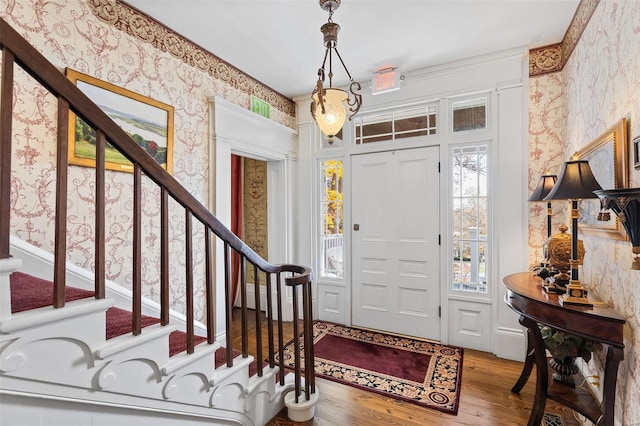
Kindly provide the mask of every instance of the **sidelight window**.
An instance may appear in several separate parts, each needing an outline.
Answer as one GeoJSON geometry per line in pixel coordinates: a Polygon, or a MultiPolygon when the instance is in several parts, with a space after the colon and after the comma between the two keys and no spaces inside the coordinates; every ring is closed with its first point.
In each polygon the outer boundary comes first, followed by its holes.
{"type": "Polygon", "coordinates": [[[488,220],[487,203],[488,149],[486,144],[455,146],[451,151],[452,190],[451,199],[453,203],[451,222],[453,226],[451,230],[452,251],[451,256],[453,280],[453,289],[467,292],[484,293],[488,292],[487,281],[487,224],[488,220]]]}
{"type": "Polygon", "coordinates": [[[320,248],[321,256],[320,275],[326,277],[343,278],[343,261],[344,257],[343,230],[343,162],[339,160],[326,160],[321,163],[321,182],[320,207],[321,223],[320,248]]]}

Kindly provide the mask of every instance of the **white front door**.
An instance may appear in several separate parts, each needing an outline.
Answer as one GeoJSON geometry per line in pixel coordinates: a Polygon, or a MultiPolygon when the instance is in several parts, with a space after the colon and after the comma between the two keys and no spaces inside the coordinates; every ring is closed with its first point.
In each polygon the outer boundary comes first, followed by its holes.
{"type": "Polygon", "coordinates": [[[352,325],[440,341],[439,210],[439,146],[367,154],[352,156],[352,279],[352,325]]]}

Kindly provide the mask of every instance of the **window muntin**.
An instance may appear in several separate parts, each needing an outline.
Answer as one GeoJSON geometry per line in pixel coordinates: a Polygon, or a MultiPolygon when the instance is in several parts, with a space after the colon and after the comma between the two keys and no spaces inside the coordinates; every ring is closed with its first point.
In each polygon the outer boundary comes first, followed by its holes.
{"type": "Polygon", "coordinates": [[[320,215],[321,219],[320,250],[320,276],[324,277],[343,278],[344,265],[343,212],[343,189],[342,185],[343,165],[342,160],[326,160],[321,163],[320,215]]]}
{"type": "Polygon", "coordinates": [[[487,128],[487,98],[476,99],[453,102],[452,105],[452,132],[457,132],[484,129],[487,128]]]}
{"type": "Polygon", "coordinates": [[[355,144],[358,145],[376,142],[389,141],[410,137],[432,135],[436,134],[436,105],[428,105],[416,108],[362,117],[358,117],[355,121],[355,144]]]}
{"type": "Polygon", "coordinates": [[[487,201],[488,149],[486,143],[477,145],[453,147],[451,152],[452,190],[451,196],[452,204],[452,230],[451,239],[453,251],[452,256],[452,272],[453,290],[479,293],[488,293],[487,278],[487,240],[488,206],[487,201]]]}

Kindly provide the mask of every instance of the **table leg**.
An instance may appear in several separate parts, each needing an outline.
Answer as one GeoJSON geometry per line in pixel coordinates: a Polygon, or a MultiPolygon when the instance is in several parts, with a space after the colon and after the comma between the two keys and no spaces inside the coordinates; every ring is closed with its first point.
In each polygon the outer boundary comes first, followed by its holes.
{"type": "Polygon", "coordinates": [[[607,351],[604,375],[603,397],[602,404],[603,414],[596,425],[601,426],[614,426],[615,397],[615,392],[618,367],[620,361],[624,358],[623,349],[608,345],[607,351]]]}
{"type": "Polygon", "coordinates": [[[533,407],[527,426],[540,426],[544,413],[548,388],[548,373],[546,353],[544,345],[538,324],[534,321],[521,315],[519,319],[520,324],[528,329],[528,335],[533,342],[533,356],[536,367],[536,388],[533,407]]]}
{"type": "Polygon", "coordinates": [[[527,328],[527,354],[524,363],[523,369],[520,376],[518,380],[511,390],[512,393],[519,394],[522,389],[527,382],[531,374],[534,363],[534,351],[533,336],[532,338],[531,333],[527,328]]]}

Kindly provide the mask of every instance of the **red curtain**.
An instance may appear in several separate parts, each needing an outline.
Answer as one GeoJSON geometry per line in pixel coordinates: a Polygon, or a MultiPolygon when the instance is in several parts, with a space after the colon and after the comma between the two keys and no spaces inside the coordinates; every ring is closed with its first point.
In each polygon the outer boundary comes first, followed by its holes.
{"type": "MultiPolygon", "coordinates": [[[[243,196],[243,158],[232,154],[231,159],[231,231],[237,236],[242,239],[243,196]]],[[[231,261],[232,302],[236,299],[240,270],[240,256],[232,250],[231,261]]]]}

